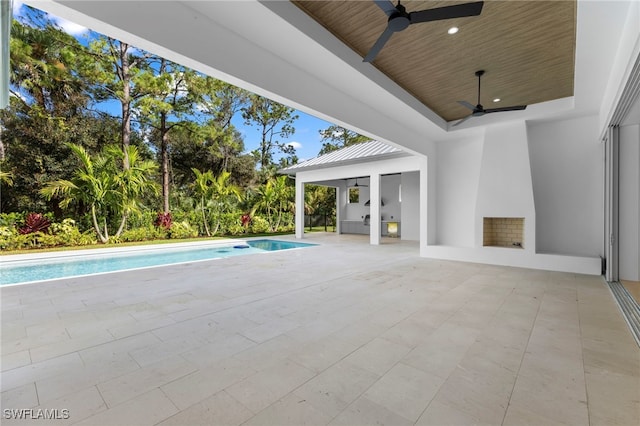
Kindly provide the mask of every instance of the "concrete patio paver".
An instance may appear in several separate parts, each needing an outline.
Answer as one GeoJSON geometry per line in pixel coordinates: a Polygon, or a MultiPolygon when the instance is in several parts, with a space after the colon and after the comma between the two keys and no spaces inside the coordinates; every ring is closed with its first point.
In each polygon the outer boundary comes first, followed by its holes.
{"type": "MultiPolygon", "coordinates": [[[[361,236],[311,234],[306,240],[320,244],[311,248],[1,288],[2,350],[1,407],[11,409],[69,409],[69,417],[55,424],[269,425],[446,424],[579,424],[640,425],[640,352],[602,277],[423,259],[419,257],[417,244],[393,238],[373,247],[361,236]]],[[[17,420],[4,417],[1,424],[46,424],[41,420],[17,420]]]]}

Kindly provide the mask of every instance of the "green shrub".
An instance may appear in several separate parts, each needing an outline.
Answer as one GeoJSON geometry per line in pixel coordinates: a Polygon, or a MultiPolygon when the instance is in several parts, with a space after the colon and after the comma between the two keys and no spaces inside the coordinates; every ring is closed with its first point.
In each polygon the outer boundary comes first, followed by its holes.
{"type": "Polygon", "coordinates": [[[49,247],[53,245],[53,240],[43,233],[39,231],[27,234],[20,234],[16,235],[12,240],[12,245],[11,249],[31,249],[49,247]]]}
{"type": "Polygon", "coordinates": [[[279,227],[279,231],[283,232],[293,230],[291,229],[295,230],[295,217],[294,213],[290,212],[284,212],[282,216],[282,219],[279,227]]]}
{"type": "Polygon", "coordinates": [[[195,224],[199,223],[202,219],[200,214],[197,210],[193,209],[186,211],[180,209],[176,209],[171,211],[172,217],[172,222],[181,222],[185,221],[190,224],[195,224]]]}
{"type": "Polygon", "coordinates": [[[257,215],[252,217],[250,228],[250,231],[257,234],[264,233],[268,232],[270,228],[268,221],[260,216],[257,215]]]}
{"type": "Polygon", "coordinates": [[[129,242],[146,241],[158,239],[162,239],[167,238],[167,233],[164,229],[155,227],[152,223],[148,225],[143,227],[139,227],[123,231],[121,235],[116,239],[114,239],[114,242],[129,242]]]}
{"type": "Polygon", "coordinates": [[[191,226],[186,220],[181,222],[176,222],[172,223],[169,232],[169,238],[174,239],[194,238],[198,236],[198,228],[191,226]]]}
{"type": "Polygon", "coordinates": [[[25,234],[20,234],[18,228],[6,226],[0,226],[0,249],[5,250],[19,250],[39,248],[47,248],[63,246],[80,246],[84,245],[95,244],[96,240],[93,232],[81,233],[72,219],[64,219],[61,223],[53,222],[46,232],[38,231],[25,234]]]}
{"type": "Polygon", "coordinates": [[[226,231],[226,235],[230,235],[234,236],[244,234],[246,230],[244,226],[241,224],[230,224],[226,231]]]}
{"type": "Polygon", "coordinates": [[[131,229],[143,228],[149,225],[153,224],[158,214],[152,211],[144,210],[146,211],[136,212],[131,214],[127,219],[127,227],[131,229]]]}
{"type": "Polygon", "coordinates": [[[94,244],[98,243],[92,230],[82,233],[76,225],[76,223],[73,219],[67,218],[60,223],[53,223],[49,230],[56,238],[56,245],[73,246],[80,246],[94,244]]]}
{"type": "Polygon", "coordinates": [[[16,242],[15,238],[19,235],[15,227],[13,226],[0,226],[0,250],[12,250],[16,249],[16,242]]]}
{"type": "Polygon", "coordinates": [[[295,232],[295,225],[287,224],[279,226],[277,231],[280,232],[287,233],[291,232],[295,232]]]}
{"type": "Polygon", "coordinates": [[[0,213],[0,227],[9,227],[16,228],[21,225],[24,221],[25,214],[21,213],[17,213],[0,213]]]}
{"type": "Polygon", "coordinates": [[[241,224],[241,214],[237,213],[226,213],[221,215],[220,220],[220,234],[227,235],[238,235],[244,232],[244,229],[241,224]]]}

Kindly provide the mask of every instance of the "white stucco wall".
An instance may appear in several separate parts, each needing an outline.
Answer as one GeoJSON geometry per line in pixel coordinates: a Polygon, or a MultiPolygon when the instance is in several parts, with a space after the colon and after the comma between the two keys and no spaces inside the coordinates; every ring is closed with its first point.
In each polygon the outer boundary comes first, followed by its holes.
{"type": "MultiPolygon", "coordinates": [[[[525,233],[532,232],[535,228],[535,213],[528,154],[526,128],[524,122],[518,122],[493,126],[487,129],[482,139],[438,143],[437,152],[437,245],[460,247],[482,247],[482,217],[525,217],[525,233]]],[[[524,244],[525,249],[535,251],[535,239],[532,233],[526,236],[524,244]]]]}
{"type": "Polygon", "coordinates": [[[609,123],[619,101],[625,85],[628,80],[637,57],[640,53],[640,1],[632,1],[627,3],[623,2],[608,2],[604,7],[620,9],[626,9],[625,13],[626,19],[623,25],[607,25],[607,30],[601,33],[604,39],[613,37],[614,41],[609,41],[608,45],[615,48],[609,48],[609,58],[599,58],[599,63],[595,66],[610,66],[611,68],[602,100],[600,105],[599,126],[599,132],[603,134],[609,123]]]}
{"type": "MultiPolygon", "coordinates": [[[[370,210],[368,206],[365,206],[366,201],[369,200],[369,196],[370,192],[368,187],[360,186],[358,187],[359,195],[358,203],[351,203],[347,201],[345,207],[345,214],[342,220],[364,220],[365,215],[369,214],[370,210]]],[[[358,181],[359,185],[369,185],[369,179],[359,179],[358,181]]],[[[347,200],[349,196],[348,194],[349,190],[354,184],[355,180],[350,180],[347,186],[347,200]]]]}
{"type": "MultiPolygon", "coordinates": [[[[400,184],[400,175],[390,175],[388,176],[381,176],[381,196],[384,201],[385,205],[381,207],[382,220],[400,220],[401,210],[401,206],[398,200],[398,188],[400,184]]],[[[363,220],[366,214],[370,214],[370,206],[365,205],[370,199],[370,182],[369,178],[358,179],[359,200],[358,203],[347,203],[345,207],[345,217],[341,220],[363,220]]],[[[349,179],[349,186],[352,187],[355,183],[355,179],[349,179]]]]}
{"type": "Polygon", "coordinates": [[[483,139],[444,142],[439,143],[437,149],[437,176],[436,180],[437,194],[436,206],[437,212],[437,229],[436,244],[463,247],[474,247],[474,216],[482,154],[483,139]]]}
{"type": "Polygon", "coordinates": [[[532,253],[536,251],[535,238],[535,231],[536,221],[527,138],[526,124],[521,121],[493,126],[487,128],[483,145],[481,165],[474,215],[475,231],[475,246],[480,248],[483,244],[483,217],[497,217],[524,218],[524,249],[532,253]]]}
{"type": "Polygon", "coordinates": [[[438,237],[437,244],[426,246],[421,255],[428,257],[534,268],[596,274],[600,274],[600,254],[602,246],[603,184],[603,161],[597,135],[597,116],[550,123],[540,123],[529,125],[521,121],[488,127],[483,138],[439,143],[437,151],[437,219],[438,237]],[[482,219],[486,217],[525,217],[525,233],[524,250],[495,247],[482,247],[482,219]]]}
{"type": "Polygon", "coordinates": [[[418,241],[420,226],[419,222],[420,206],[420,172],[408,172],[402,174],[401,178],[402,190],[401,215],[401,223],[402,229],[401,238],[404,240],[418,241]]]}
{"type": "Polygon", "coordinates": [[[382,220],[391,221],[391,220],[400,221],[401,219],[401,205],[399,199],[399,187],[401,183],[401,176],[399,175],[389,175],[381,177],[381,196],[384,202],[384,206],[381,207],[381,216],[382,220]]]}
{"type": "Polygon", "coordinates": [[[536,211],[536,236],[537,252],[583,256],[601,256],[603,244],[603,173],[604,161],[603,146],[598,138],[598,116],[590,116],[576,119],[545,123],[530,124],[528,129],[530,155],[536,211]]]}
{"type": "Polygon", "coordinates": [[[619,198],[620,202],[619,211],[619,278],[629,280],[640,281],[640,228],[639,224],[640,212],[640,125],[620,126],[619,137],[620,170],[619,177],[619,198]]]}

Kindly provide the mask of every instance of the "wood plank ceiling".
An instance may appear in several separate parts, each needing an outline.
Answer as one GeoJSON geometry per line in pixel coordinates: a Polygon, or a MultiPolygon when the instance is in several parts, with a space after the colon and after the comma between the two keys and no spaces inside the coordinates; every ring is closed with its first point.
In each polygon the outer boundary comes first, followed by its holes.
{"type": "MultiPolygon", "coordinates": [[[[481,102],[486,109],[517,105],[528,105],[573,96],[576,22],[576,0],[548,1],[514,1],[490,0],[485,2],[481,15],[477,16],[410,25],[406,30],[394,34],[373,62],[374,66],[447,121],[458,120],[471,112],[456,102],[464,99],[473,105],[477,104],[477,79],[474,72],[483,69],[481,102]],[[460,28],[457,34],[449,35],[446,31],[453,26],[460,28]],[[500,102],[493,103],[494,98],[501,98],[500,102]]],[[[318,0],[302,1],[293,0],[295,4],[363,58],[386,27],[388,17],[371,1],[322,1],[318,0]]],[[[402,1],[408,12],[464,3],[468,1],[402,1]]]]}

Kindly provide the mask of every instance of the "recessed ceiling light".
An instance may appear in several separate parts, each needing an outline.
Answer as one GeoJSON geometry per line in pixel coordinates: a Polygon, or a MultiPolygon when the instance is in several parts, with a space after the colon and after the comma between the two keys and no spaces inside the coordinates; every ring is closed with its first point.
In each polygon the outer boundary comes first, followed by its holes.
{"type": "Polygon", "coordinates": [[[457,27],[452,27],[448,29],[448,34],[454,34],[458,32],[459,30],[459,28],[457,27]]]}
{"type": "Polygon", "coordinates": [[[493,102],[499,102],[502,100],[500,98],[497,98],[493,99],[493,102]]]}

